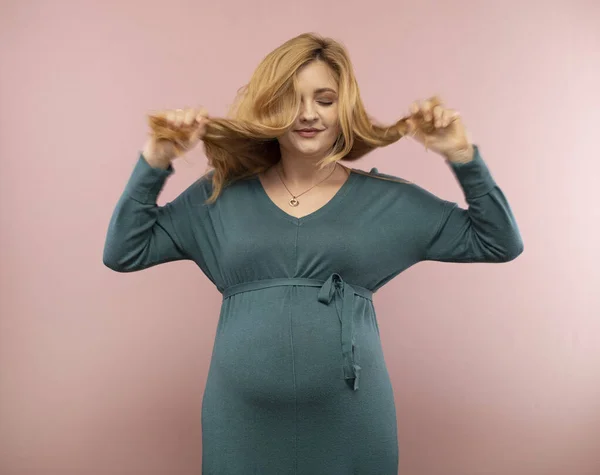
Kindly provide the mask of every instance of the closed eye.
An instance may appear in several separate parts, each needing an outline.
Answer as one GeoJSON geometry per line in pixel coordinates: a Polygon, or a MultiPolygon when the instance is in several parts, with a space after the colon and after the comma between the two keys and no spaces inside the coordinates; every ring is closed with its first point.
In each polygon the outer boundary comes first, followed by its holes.
{"type": "Polygon", "coordinates": [[[329,106],[333,104],[333,102],[321,101],[317,101],[322,105],[329,106]]]}

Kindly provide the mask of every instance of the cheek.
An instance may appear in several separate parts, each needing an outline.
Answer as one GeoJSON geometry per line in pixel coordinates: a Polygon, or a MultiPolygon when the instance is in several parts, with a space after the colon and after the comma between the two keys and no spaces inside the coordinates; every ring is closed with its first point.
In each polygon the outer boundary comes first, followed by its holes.
{"type": "Polygon", "coordinates": [[[292,141],[292,132],[288,132],[286,133],[278,139],[280,145],[287,146],[291,145],[292,141]]]}
{"type": "Polygon", "coordinates": [[[332,143],[336,141],[341,132],[341,126],[340,126],[338,117],[336,116],[332,117],[327,131],[328,135],[328,138],[332,143]]]}
{"type": "Polygon", "coordinates": [[[340,123],[339,120],[339,116],[337,108],[335,110],[329,111],[325,120],[328,127],[336,136],[338,135],[341,129],[340,123]]]}
{"type": "Polygon", "coordinates": [[[340,130],[339,126],[335,126],[330,128],[327,130],[327,135],[325,139],[327,143],[328,146],[332,146],[335,142],[339,136],[340,130]]]}

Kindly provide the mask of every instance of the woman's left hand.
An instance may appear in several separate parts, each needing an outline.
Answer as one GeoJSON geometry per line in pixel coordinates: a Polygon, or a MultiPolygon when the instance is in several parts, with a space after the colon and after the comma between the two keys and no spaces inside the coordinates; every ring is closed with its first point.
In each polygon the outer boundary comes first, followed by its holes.
{"type": "Polygon", "coordinates": [[[420,102],[415,102],[411,105],[410,115],[407,119],[410,135],[428,148],[438,153],[453,163],[465,163],[472,160],[474,150],[458,112],[444,107],[442,102],[436,97],[420,102]]]}

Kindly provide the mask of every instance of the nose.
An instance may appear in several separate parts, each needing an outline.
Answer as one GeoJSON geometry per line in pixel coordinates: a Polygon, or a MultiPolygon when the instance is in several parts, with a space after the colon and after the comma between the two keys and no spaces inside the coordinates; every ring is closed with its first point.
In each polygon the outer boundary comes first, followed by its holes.
{"type": "Polygon", "coordinates": [[[316,120],[317,116],[316,110],[308,101],[308,104],[304,103],[301,107],[300,114],[300,120],[303,122],[312,122],[316,120]]]}

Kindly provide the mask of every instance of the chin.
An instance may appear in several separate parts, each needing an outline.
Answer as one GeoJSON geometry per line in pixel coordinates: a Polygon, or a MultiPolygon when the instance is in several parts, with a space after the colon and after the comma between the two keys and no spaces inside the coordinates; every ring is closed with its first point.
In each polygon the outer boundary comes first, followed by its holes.
{"type": "Polygon", "coordinates": [[[320,156],[325,156],[330,151],[333,144],[324,143],[323,140],[314,141],[306,140],[298,140],[294,138],[296,137],[290,138],[285,137],[288,139],[281,144],[292,153],[309,157],[320,156]]]}
{"type": "Polygon", "coordinates": [[[309,144],[303,143],[305,144],[295,144],[294,148],[297,153],[304,155],[315,156],[313,155],[325,154],[328,149],[329,148],[322,145],[324,144],[319,144],[315,143],[313,144],[309,144]]]}
{"type": "Polygon", "coordinates": [[[328,153],[324,150],[318,149],[312,149],[308,150],[304,149],[300,149],[302,150],[298,150],[298,153],[307,157],[319,157],[324,156],[328,153]]]}

